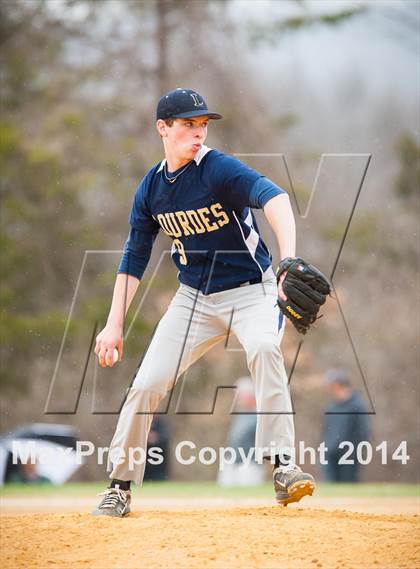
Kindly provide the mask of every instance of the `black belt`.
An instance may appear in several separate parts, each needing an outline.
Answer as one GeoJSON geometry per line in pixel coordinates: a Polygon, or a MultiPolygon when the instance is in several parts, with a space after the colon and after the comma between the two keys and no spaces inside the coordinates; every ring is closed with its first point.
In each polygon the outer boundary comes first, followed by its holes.
{"type": "MultiPolygon", "coordinates": [[[[256,278],[245,282],[240,284],[239,287],[245,286],[248,285],[257,284],[262,282],[262,275],[256,278]]],[[[233,288],[235,288],[234,286],[233,288]]]]}
{"type": "MultiPolygon", "coordinates": [[[[232,285],[225,288],[221,288],[218,290],[216,290],[211,293],[202,293],[206,295],[221,292],[238,288],[245,286],[250,285],[261,283],[263,279],[263,278],[262,274],[260,276],[253,279],[248,280],[241,283],[237,283],[233,284],[232,285]]],[[[196,288],[191,285],[187,283],[183,283],[190,287],[195,289],[196,288]]],[[[204,282],[203,285],[207,285],[207,282],[204,282]]],[[[203,292],[201,287],[199,290],[203,292]]]]}
{"type": "Polygon", "coordinates": [[[226,287],[228,288],[222,288],[219,290],[213,292],[222,292],[249,285],[257,284],[262,282],[262,274],[258,277],[238,284],[231,284],[233,285],[226,287]]]}

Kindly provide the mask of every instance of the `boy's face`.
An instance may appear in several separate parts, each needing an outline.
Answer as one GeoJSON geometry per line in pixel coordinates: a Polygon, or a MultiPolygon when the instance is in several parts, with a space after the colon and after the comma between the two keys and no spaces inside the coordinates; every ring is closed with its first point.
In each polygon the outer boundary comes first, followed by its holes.
{"type": "Polygon", "coordinates": [[[162,137],[166,148],[181,158],[192,160],[206,140],[207,134],[207,129],[209,120],[207,116],[201,116],[187,119],[178,118],[174,120],[173,125],[169,126],[162,120],[157,120],[157,128],[159,133],[162,137]]]}
{"type": "Polygon", "coordinates": [[[344,401],[350,397],[351,391],[350,387],[339,382],[333,380],[327,387],[329,393],[332,398],[337,401],[344,401]]]}

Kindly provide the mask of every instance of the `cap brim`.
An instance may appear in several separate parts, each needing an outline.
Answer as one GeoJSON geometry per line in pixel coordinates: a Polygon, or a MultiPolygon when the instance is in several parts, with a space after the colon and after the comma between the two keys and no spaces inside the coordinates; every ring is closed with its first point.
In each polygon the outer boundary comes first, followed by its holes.
{"type": "Polygon", "coordinates": [[[210,119],[218,120],[223,118],[223,116],[217,113],[212,112],[208,111],[196,110],[198,111],[192,111],[173,115],[171,118],[191,118],[201,116],[206,116],[210,119]]]}

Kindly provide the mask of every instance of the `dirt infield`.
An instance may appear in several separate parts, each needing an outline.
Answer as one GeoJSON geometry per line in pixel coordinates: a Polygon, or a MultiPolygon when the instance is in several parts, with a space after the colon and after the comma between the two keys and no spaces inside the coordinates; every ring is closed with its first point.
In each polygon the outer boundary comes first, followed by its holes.
{"type": "Polygon", "coordinates": [[[222,507],[183,509],[173,506],[167,509],[136,508],[135,512],[125,519],[93,518],[84,508],[83,512],[12,514],[2,507],[2,520],[0,565],[2,569],[17,568],[87,568],[91,569],[176,568],[297,568],[301,569],[312,568],[420,568],[419,519],[417,514],[386,515],[301,507],[282,508],[274,506],[222,507]]]}

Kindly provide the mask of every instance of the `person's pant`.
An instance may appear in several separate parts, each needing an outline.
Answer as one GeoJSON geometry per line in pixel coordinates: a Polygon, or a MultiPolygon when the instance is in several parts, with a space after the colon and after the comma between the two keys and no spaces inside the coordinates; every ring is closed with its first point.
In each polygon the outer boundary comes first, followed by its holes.
{"type": "Polygon", "coordinates": [[[144,476],[145,462],[141,464],[129,464],[129,449],[140,448],[146,450],[148,434],[153,416],[160,402],[174,385],[179,376],[212,347],[226,339],[230,329],[234,333],[246,352],[247,362],[254,384],[258,416],[256,434],[256,453],[261,452],[263,447],[271,447],[266,454],[293,454],[294,442],[293,414],[286,373],[280,345],[284,330],[285,320],[277,305],[277,287],[274,275],[271,269],[265,275],[262,283],[247,285],[226,291],[206,295],[188,286],[181,284],[167,311],[160,321],[121,411],[115,433],[111,443],[108,458],[108,469],[111,479],[130,480],[141,485],[144,476]]]}
{"type": "Polygon", "coordinates": [[[326,457],[328,462],[325,466],[325,478],[327,482],[344,483],[355,483],[359,482],[359,463],[355,460],[354,464],[340,464],[339,462],[343,452],[329,452],[326,457]]]}

